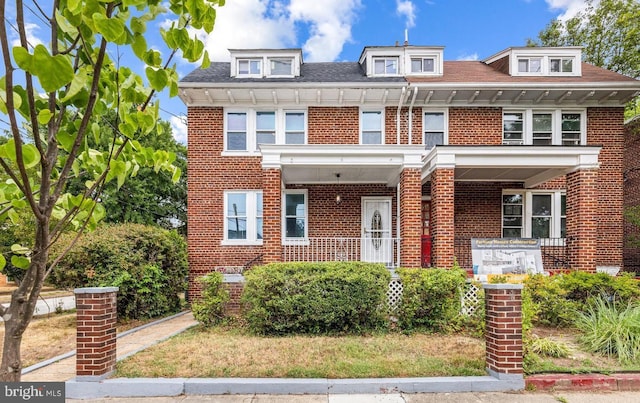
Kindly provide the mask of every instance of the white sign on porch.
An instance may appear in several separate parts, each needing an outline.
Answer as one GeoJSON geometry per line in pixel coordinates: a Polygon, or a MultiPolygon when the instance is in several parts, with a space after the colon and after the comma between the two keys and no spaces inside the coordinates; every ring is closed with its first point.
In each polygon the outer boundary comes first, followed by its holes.
{"type": "Polygon", "coordinates": [[[543,273],[543,268],[540,244],[540,239],[516,238],[473,238],[471,242],[473,271],[475,279],[486,283],[492,275],[522,275],[543,273]]]}

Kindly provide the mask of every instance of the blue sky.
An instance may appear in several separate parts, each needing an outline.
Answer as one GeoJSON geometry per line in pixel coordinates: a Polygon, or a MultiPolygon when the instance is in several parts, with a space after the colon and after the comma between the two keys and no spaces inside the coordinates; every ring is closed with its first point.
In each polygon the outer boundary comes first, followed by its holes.
{"type": "MultiPolygon", "coordinates": [[[[568,18],[585,7],[585,0],[305,0],[227,0],[226,5],[218,9],[214,31],[209,35],[196,32],[205,43],[206,48],[214,61],[229,61],[228,48],[302,48],[304,61],[356,61],[364,46],[387,46],[404,42],[407,29],[409,44],[444,46],[445,60],[482,60],[510,46],[523,46],[528,38],[534,38],[553,18],[568,18]]],[[[171,122],[176,140],[186,143],[186,107],[177,97],[170,99],[165,92],[157,95],[161,103],[162,118],[171,122]]],[[[41,22],[33,18],[27,26],[31,44],[46,43],[40,36],[46,37],[46,30],[40,28],[41,22]]],[[[149,27],[147,43],[159,50],[163,49],[159,35],[151,36],[161,26],[171,25],[171,21],[168,17],[157,22],[156,29],[149,27]]],[[[198,66],[178,60],[178,73],[181,78],[198,66]]],[[[144,77],[144,67],[137,59],[127,58],[131,63],[131,67],[144,77]]],[[[51,3],[45,0],[39,4],[51,3]]]]}

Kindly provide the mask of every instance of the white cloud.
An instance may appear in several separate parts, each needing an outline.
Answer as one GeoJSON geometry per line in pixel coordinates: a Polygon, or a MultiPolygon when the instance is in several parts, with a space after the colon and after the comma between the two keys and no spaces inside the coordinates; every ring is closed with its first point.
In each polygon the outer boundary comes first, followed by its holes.
{"type": "MultiPolygon", "coordinates": [[[[25,23],[25,32],[27,41],[31,48],[35,48],[38,44],[43,44],[45,43],[36,36],[36,35],[40,28],[39,24],[31,23],[25,23]]],[[[16,34],[14,39],[12,40],[11,45],[13,47],[17,46],[21,46],[19,37],[16,34]]]]}
{"type": "Polygon", "coordinates": [[[463,54],[458,57],[457,60],[462,61],[475,61],[479,60],[479,57],[477,53],[473,53],[471,54],[463,54]]]}
{"type": "MultiPolygon", "coordinates": [[[[553,10],[564,10],[564,12],[558,16],[558,20],[564,21],[575,16],[578,12],[583,11],[586,7],[586,0],[545,0],[549,6],[553,10]]],[[[600,0],[595,0],[593,4],[597,4],[600,0]]]]}
{"type": "Polygon", "coordinates": [[[411,28],[415,26],[415,14],[416,10],[414,5],[412,1],[404,0],[396,0],[396,13],[401,16],[404,16],[406,20],[405,25],[406,28],[411,28]]]}
{"type": "Polygon", "coordinates": [[[309,37],[302,47],[306,55],[307,61],[333,61],[339,56],[345,43],[351,40],[351,27],[357,16],[356,12],[361,6],[360,0],[291,0],[288,8],[291,22],[296,23],[302,22],[309,24],[309,37]]]}
{"type": "Polygon", "coordinates": [[[170,122],[174,139],[179,143],[184,144],[188,143],[187,142],[187,128],[186,117],[170,116],[170,122]]]}

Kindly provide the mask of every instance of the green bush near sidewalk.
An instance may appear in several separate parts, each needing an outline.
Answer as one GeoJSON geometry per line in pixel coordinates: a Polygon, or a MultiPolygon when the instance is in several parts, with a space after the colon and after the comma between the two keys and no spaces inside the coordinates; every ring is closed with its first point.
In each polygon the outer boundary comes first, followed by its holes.
{"type": "Polygon", "coordinates": [[[322,262],[320,263],[275,263],[257,267],[245,273],[246,282],[241,300],[245,307],[244,315],[250,329],[257,334],[277,335],[298,334],[356,334],[388,328],[387,301],[386,295],[391,275],[384,265],[358,262],[322,262]]]}

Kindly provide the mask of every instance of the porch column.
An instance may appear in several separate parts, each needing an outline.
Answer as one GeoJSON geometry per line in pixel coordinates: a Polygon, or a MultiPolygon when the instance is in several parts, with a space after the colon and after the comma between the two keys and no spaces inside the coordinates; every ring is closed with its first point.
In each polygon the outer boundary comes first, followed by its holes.
{"type": "Polygon", "coordinates": [[[400,179],[400,228],[401,246],[400,250],[401,258],[400,265],[403,267],[412,267],[416,268],[421,267],[421,179],[421,170],[407,168],[402,171],[400,179]]]}
{"type": "Polygon", "coordinates": [[[433,262],[435,267],[444,268],[449,268],[453,266],[454,262],[454,168],[436,168],[431,175],[431,231],[433,239],[433,262]]]}
{"type": "Polygon", "coordinates": [[[567,233],[566,240],[570,269],[596,272],[596,255],[598,240],[597,225],[598,209],[598,196],[597,187],[598,169],[581,169],[566,175],[567,191],[567,233]]]}
{"type": "Polygon", "coordinates": [[[282,258],[281,225],[281,169],[263,169],[263,259],[264,263],[280,262],[282,258]]]}

